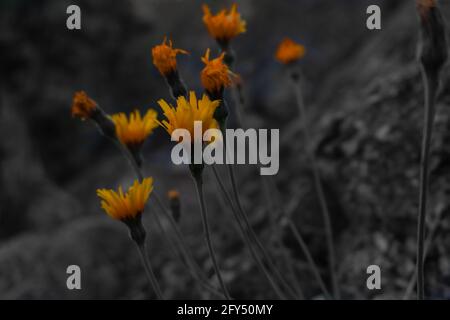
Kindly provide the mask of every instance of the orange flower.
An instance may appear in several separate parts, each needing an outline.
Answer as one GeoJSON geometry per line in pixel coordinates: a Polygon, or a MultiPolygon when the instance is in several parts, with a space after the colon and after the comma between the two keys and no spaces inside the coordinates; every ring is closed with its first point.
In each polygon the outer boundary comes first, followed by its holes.
{"type": "Polygon", "coordinates": [[[97,103],[93,100],[83,91],[77,91],[79,92],[75,92],[71,109],[71,113],[73,117],[78,117],[82,119],[83,120],[91,117],[92,113],[97,109],[97,103]]]}
{"type": "Polygon", "coordinates": [[[246,32],[246,22],[241,19],[240,15],[237,11],[237,5],[233,4],[230,11],[227,14],[227,10],[224,9],[215,15],[212,14],[208,6],[205,3],[203,6],[204,17],[203,15],[203,21],[206,26],[208,31],[213,38],[220,41],[228,41],[240,34],[246,32]]]}
{"type": "Polygon", "coordinates": [[[136,110],[130,114],[128,119],[125,113],[120,113],[110,116],[115,125],[116,131],[116,135],[120,142],[125,145],[129,147],[140,147],[145,140],[153,131],[158,125],[157,120],[157,113],[154,109],[149,109],[143,118],[138,110],[136,110]]]}
{"type": "Polygon", "coordinates": [[[277,49],[275,57],[280,63],[287,64],[294,62],[300,59],[305,55],[306,51],[305,47],[299,44],[288,38],[284,38],[279,45],[277,49]]]}
{"type": "Polygon", "coordinates": [[[142,180],[142,182],[135,180],[133,184],[125,194],[120,186],[117,192],[110,189],[97,189],[97,194],[101,200],[101,206],[111,218],[124,221],[132,219],[143,213],[145,205],[153,189],[153,178],[149,177],[142,180]]]}
{"type": "Polygon", "coordinates": [[[154,46],[152,50],[153,63],[155,66],[164,77],[171,73],[175,71],[177,67],[176,55],[180,53],[183,54],[188,54],[188,52],[184,50],[180,49],[173,49],[173,45],[171,40],[169,40],[169,45],[166,44],[168,38],[164,38],[164,40],[162,44],[154,46]]]}
{"type": "Polygon", "coordinates": [[[165,129],[171,136],[175,129],[184,129],[188,130],[191,136],[192,142],[195,137],[194,130],[194,125],[195,121],[201,121],[203,128],[205,131],[212,128],[216,129],[220,127],[214,117],[214,113],[221,101],[217,100],[211,101],[207,95],[203,95],[199,101],[197,98],[195,92],[191,91],[189,95],[189,101],[183,96],[179,97],[176,102],[176,106],[172,106],[162,99],[157,102],[161,108],[166,119],[158,124],[165,129]]]}
{"type": "Polygon", "coordinates": [[[215,92],[219,92],[223,90],[223,89],[232,85],[233,81],[232,77],[237,78],[237,75],[234,74],[224,62],[225,53],[223,53],[217,58],[210,60],[210,49],[207,49],[204,57],[202,57],[202,61],[205,63],[205,67],[201,72],[201,81],[204,88],[210,93],[215,92]]]}

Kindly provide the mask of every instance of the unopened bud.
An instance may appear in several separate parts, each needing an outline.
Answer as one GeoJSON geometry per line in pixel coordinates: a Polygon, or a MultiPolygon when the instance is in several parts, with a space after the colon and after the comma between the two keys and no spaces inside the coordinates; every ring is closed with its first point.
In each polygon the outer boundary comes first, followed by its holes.
{"type": "Polygon", "coordinates": [[[175,190],[170,190],[168,193],[169,203],[170,209],[173,217],[176,222],[180,222],[179,221],[181,217],[181,206],[179,192],[175,190]]]}
{"type": "Polygon", "coordinates": [[[439,72],[445,63],[448,55],[447,47],[447,43],[444,20],[441,13],[436,0],[417,0],[417,8],[419,15],[421,26],[419,52],[419,59],[427,72],[439,73],[439,72]]]}

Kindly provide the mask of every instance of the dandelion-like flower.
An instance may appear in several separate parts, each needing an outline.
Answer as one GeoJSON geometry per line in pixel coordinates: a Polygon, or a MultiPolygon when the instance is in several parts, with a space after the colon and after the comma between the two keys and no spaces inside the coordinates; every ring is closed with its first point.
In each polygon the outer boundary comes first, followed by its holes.
{"type": "Polygon", "coordinates": [[[242,33],[246,32],[246,22],[242,19],[240,15],[237,11],[237,5],[233,4],[230,11],[228,12],[224,9],[219,12],[215,15],[212,14],[208,6],[205,4],[203,7],[204,16],[203,17],[203,21],[208,31],[212,37],[216,39],[219,43],[226,44],[233,38],[242,33]]]}
{"type": "Polygon", "coordinates": [[[157,101],[161,108],[166,119],[161,121],[160,125],[171,135],[175,129],[185,129],[189,131],[192,139],[194,138],[194,121],[201,121],[203,130],[213,128],[217,129],[219,127],[217,122],[214,118],[214,113],[220,102],[219,100],[211,101],[207,95],[203,95],[201,99],[197,100],[195,92],[191,91],[189,97],[189,101],[184,97],[179,97],[177,100],[177,107],[170,105],[163,99],[157,101]]]}
{"type": "Polygon", "coordinates": [[[141,184],[137,179],[125,194],[120,186],[117,192],[110,189],[98,189],[97,192],[98,197],[101,198],[101,206],[111,218],[118,220],[125,221],[131,220],[139,215],[143,213],[145,205],[153,189],[153,177],[144,178],[141,184]]]}
{"type": "Polygon", "coordinates": [[[154,46],[152,50],[153,63],[155,66],[163,76],[168,76],[173,73],[177,70],[177,63],[176,58],[177,54],[188,54],[188,52],[184,50],[180,49],[174,49],[171,39],[167,45],[167,38],[164,38],[162,44],[154,46]]]}
{"type": "Polygon", "coordinates": [[[304,46],[299,44],[295,42],[289,38],[285,38],[279,45],[276,52],[275,56],[276,60],[283,64],[289,64],[294,62],[304,57],[305,56],[306,50],[304,46]]]}
{"type": "Polygon", "coordinates": [[[148,136],[152,133],[155,128],[158,127],[157,117],[157,113],[154,109],[149,109],[143,118],[138,110],[136,110],[130,114],[128,119],[125,113],[120,113],[110,116],[115,125],[116,131],[116,135],[120,142],[126,146],[131,149],[135,149],[140,147],[148,136]]]}
{"type": "Polygon", "coordinates": [[[89,97],[84,91],[77,91],[79,92],[75,92],[71,109],[71,113],[73,117],[78,117],[82,119],[83,120],[90,118],[92,115],[96,110],[98,106],[96,102],[89,97]]]}
{"type": "Polygon", "coordinates": [[[229,68],[224,62],[225,53],[223,53],[217,58],[210,60],[210,49],[207,49],[204,57],[202,57],[202,60],[205,64],[205,66],[201,72],[201,81],[203,86],[207,92],[212,94],[213,96],[217,96],[217,94],[222,92],[224,88],[231,86],[237,77],[229,68]]]}

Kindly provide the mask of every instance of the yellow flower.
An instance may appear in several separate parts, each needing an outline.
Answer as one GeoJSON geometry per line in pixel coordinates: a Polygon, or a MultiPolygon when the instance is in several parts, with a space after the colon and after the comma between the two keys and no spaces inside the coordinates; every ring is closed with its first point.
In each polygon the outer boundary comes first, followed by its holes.
{"type": "Polygon", "coordinates": [[[73,117],[78,117],[82,119],[83,120],[87,118],[90,118],[92,114],[97,108],[97,103],[93,100],[87,96],[87,94],[83,91],[77,91],[79,92],[75,92],[71,109],[71,113],[73,117]]]}
{"type": "Polygon", "coordinates": [[[300,59],[305,56],[306,51],[305,47],[299,44],[288,38],[284,38],[279,45],[277,49],[275,57],[280,63],[287,64],[294,62],[300,59]]]}
{"type": "Polygon", "coordinates": [[[158,125],[157,118],[157,112],[150,108],[142,119],[140,112],[136,110],[130,114],[129,119],[127,117],[124,113],[120,113],[110,116],[115,125],[116,131],[116,135],[120,142],[125,145],[129,147],[139,147],[158,125]]]}
{"type": "Polygon", "coordinates": [[[227,14],[227,10],[222,10],[213,16],[208,6],[205,3],[203,6],[204,17],[203,15],[203,21],[206,26],[208,31],[212,37],[219,41],[228,41],[240,34],[246,32],[246,22],[242,20],[240,15],[237,11],[237,5],[233,4],[230,11],[227,14]]]}
{"type": "Polygon", "coordinates": [[[124,195],[121,185],[117,191],[105,189],[97,189],[97,196],[102,199],[101,203],[101,207],[105,210],[108,215],[114,219],[121,220],[125,220],[132,219],[143,212],[146,203],[153,189],[153,177],[144,178],[141,184],[136,179],[133,184],[124,195]]]}
{"type": "Polygon", "coordinates": [[[191,91],[190,94],[189,101],[183,96],[178,98],[176,108],[170,105],[162,99],[157,102],[159,104],[164,113],[163,113],[167,120],[164,120],[159,124],[171,135],[175,129],[185,129],[189,131],[192,139],[194,138],[194,121],[202,121],[202,127],[203,131],[213,128],[219,128],[217,121],[214,118],[214,113],[220,102],[219,100],[211,101],[207,95],[203,95],[202,99],[198,100],[197,99],[195,92],[191,91]]]}
{"type": "Polygon", "coordinates": [[[176,58],[177,54],[181,53],[182,54],[188,54],[188,52],[184,50],[180,49],[173,49],[173,45],[171,40],[169,40],[169,45],[166,44],[168,38],[164,38],[164,40],[162,44],[154,46],[152,50],[153,63],[162,75],[166,76],[171,73],[176,71],[177,67],[177,63],[176,58]]]}
{"type": "Polygon", "coordinates": [[[224,62],[225,53],[223,53],[217,58],[210,60],[210,49],[207,49],[204,57],[202,57],[202,60],[205,64],[205,66],[201,72],[201,81],[204,88],[209,92],[219,92],[223,90],[223,89],[232,85],[234,80],[232,77],[236,78],[237,77],[229,68],[224,62]]]}

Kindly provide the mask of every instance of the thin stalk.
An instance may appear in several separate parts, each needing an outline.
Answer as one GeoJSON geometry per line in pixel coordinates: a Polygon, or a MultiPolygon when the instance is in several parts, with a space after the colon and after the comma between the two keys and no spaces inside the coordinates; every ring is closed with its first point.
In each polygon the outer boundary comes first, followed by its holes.
{"type": "Polygon", "coordinates": [[[164,300],[162,293],[156,278],[153,272],[148,255],[148,252],[147,252],[145,243],[139,244],[135,242],[139,252],[143,264],[147,275],[147,277],[155,293],[159,300],[164,300]]]}
{"type": "Polygon", "coordinates": [[[215,166],[212,166],[216,182],[217,182],[221,190],[221,194],[223,195],[229,204],[234,217],[239,227],[242,236],[244,240],[246,245],[250,252],[253,258],[256,262],[259,268],[260,268],[274,290],[277,296],[282,300],[286,299],[286,297],[269,272],[262,261],[259,255],[252,244],[247,230],[242,223],[236,210],[230,196],[227,191],[219,175],[215,166]]]}
{"type": "MultiPolygon", "coordinates": [[[[440,225],[441,220],[443,211],[439,211],[438,215],[435,219],[435,220],[428,233],[428,234],[427,238],[425,242],[424,255],[424,260],[427,256],[429,251],[432,244],[433,239],[435,236],[437,230],[440,225]]],[[[407,288],[403,297],[403,300],[408,300],[412,293],[416,284],[417,284],[417,268],[415,268],[414,272],[408,284],[407,288]]]]}
{"type": "Polygon", "coordinates": [[[284,209],[279,198],[278,197],[279,195],[275,186],[272,186],[270,177],[266,177],[260,176],[263,183],[264,189],[266,193],[266,196],[270,203],[272,212],[276,212],[277,215],[279,214],[280,216],[275,216],[274,220],[274,214],[269,214],[269,218],[271,219],[271,224],[273,225],[275,244],[281,248],[281,252],[283,256],[286,261],[286,264],[294,289],[300,297],[304,298],[303,292],[301,288],[300,282],[295,272],[295,268],[294,259],[289,253],[287,248],[283,245],[282,241],[283,235],[281,224],[279,222],[279,217],[282,216],[287,219],[284,209]]]}
{"type": "Polygon", "coordinates": [[[424,246],[425,228],[427,205],[429,190],[429,178],[430,174],[429,165],[429,157],[432,134],[432,130],[435,110],[434,106],[437,87],[437,77],[433,74],[429,74],[423,66],[422,69],[422,73],[424,86],[425,102],[425,109],[424,122],[421,152],[420,175],[419,209],[418,215],[417,260],[417,297],[420,301],[424,299],[424,246]]]}
{"type": "Polygon", "coordinates": [[[267,251],[258,238],[255,233],[252,227],[247,215],[244,210],[241,202],[237,188],[236,180],[233,166],[229,165],[226,165],[230,177],[233,195],[238,208],[238,212],[240,213],[240,216],[243,220],[251,238],[255,243],[263,255],[268,264],[275,274],[279,280],[294,298],[296,295],[290,286],[279,272],[277,268],[274,264],[272,260],[267,251]]]}
{"type": "MultiPolygon", "coordinates": [[[[277,207],[287,220],[288,218],[285,214],[284,208],[280,200],[277,196],[279,193],[276,187],[269,178],[266,178],[260,175],[259,175],[265,188],[266,194],[268,198],[273,209],[276,211],[277,207]]],[[[235,108],[237,119],[241,127],[248,128],[244,116],[244,99],[242,86],[243,85],[239,84],[233,88],[233,97],[235,104],[235,108]]],[[[279,245],[282,249],[282,253],[285,258],[288,262],[288,266],[287,266],[293,282],[293,285],[299,296],[303,296],[303,291],[302,293],[301,287],[295,274],[292,258],[287,254],[286,250],[281,241],[281,228],[278,228],[276,236],[276,240],[279,245]]],[[[300,247],[304,249],[304,243],[299,243],[300,247]]],[[[327,295],[327,291],[324,291],[324,294],[327,295]]],[[[305,257],[307,254],[305,251],[305,257]]]]}
{"type": "Polygon", "coordinates": [[[320,272],[316,264],[315,263],[313,258],[302,236],[294,224],[291,219],[286,219],[286,222],[300,246],[315,277],[321,289],[327,298],[331,297],[320,274],[320,272]]]}
{"type": "MultiPolygon", "coordinates": [[[[195,278],[201,282],[202,286],[211,292],[217,295],[224,296],[218,290],[209,284],[207,280],[202,275],[202,270],[195,261],[191,254],[187,248],[186,243],[182,234],[178,227],[177,223],[164,205],[160,197],[155,190],[152,195],[161,211],[169,221],[172,228],[174,229],[177,246],[180,252],[191,271],[191,273],[196,275],[195,278]]],[[[143,178],[142,170],[129,150],[123,144],[116,140],[115,142],[125,158],[129,163],[136,175],[139,180],[142,180],[143,178]]],[[[160,223],[163,234],[165,232],[160,223]]]]}
{"type": "MultiPolygon", "coordinates": [[[[233,188],[233,194],[238,207],[238,212],[240,216],[243,220],[251,238],[259,248],[267,262],[270,268],[272,269],[276,276],[293,297],[296,297],[296,294],[293,290],[281,275],[272,261],[266,250],[259,240],[256,236],[241,203],[239,195],[237,189],[233,167],[228,164],[226,166],[228,169],[231,181],[233,188]]],[[[227,126],[225,121],[221,125],[221,130],[223,134],[225,146],[226,146],[226,135],[225,130],[227,126]]],[[[225,154],[227,159],[229,159],[229,155],[225,147],[225,154]]],[[[226,100],[222,98],[222,103],[226,105],[226,100]]]]}
{"type": "Polygon", "coordinates": [[[216,255],[212,244],[207,213],[206,205],[204,197],[203,188],[203,183],[202,179],[201,174],[197,175],[193,174],[193,179],[196,187],[197,193],[198,198],[201,209],[201,214],[205,238],[214,269],[218,279],[221,287],[227,300],[230,300],[231,298],[227,289],[225,285],[216,259],[216,255]]]}
{"type": "Polygon", "coordinates": [[[138,164],[133,156],[127,147],[122,144],[121,142],[116,139],[114,141],[116,145],[119,149],[135,173],[139,181],[143,180],[143,175],[141,170],[138,164]]]}
{"type": "Polygon", "coordinates": [[[300,85],[297,81],[293,80],[293,83],[297,100],[297,104],[299,109],[299,117],[301,118],[306,144],[306,152],[313,171],[314,184],[319,201],[324,222],[326,237],[326,241],[328,249],[328,259],[334,297],[339,300],[340,296],[336,272],[335,254],[335,250],[333,242],[333,234],[330,215],[327,204],[316,159],[313,151],[308,147],[311,141],[306,110],[300,85]]]}
{"type": "Polygon", "coordinates": [[[185,267],[189,270],[193,278],[205,289],[211,293],[217,296],[223,297],[223,294],[216,289],[210,285],[197,274],[194,268],[193,269],[187,260],[186,260],[181,252],[183,249],[179,247],[177,243],[173,241],[173,240],[167,233],[158,214],[155,211],[153,215],[154,216],[159,228],[161,229],[164,237],[169,244],[169,247],[172,252],[172,254],[180,259],[185,267]]]}

